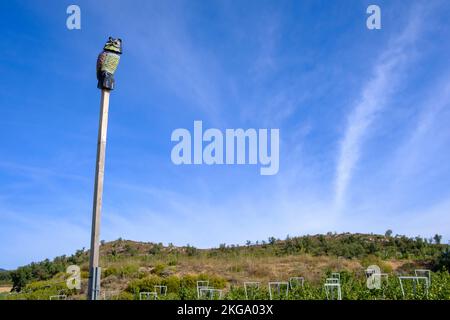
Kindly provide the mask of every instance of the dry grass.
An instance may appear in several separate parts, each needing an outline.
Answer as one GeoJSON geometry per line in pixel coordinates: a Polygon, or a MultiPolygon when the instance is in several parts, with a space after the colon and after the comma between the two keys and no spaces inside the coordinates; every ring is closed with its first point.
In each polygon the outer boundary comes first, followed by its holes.
{"type": "Polygon", "coordinates": [[[205,273],[222,276],[232,283],[236,283],[250,280],[263,282],[281,280],[287,280],[291,277],[296,276],[302,276],[311,282],[319,282],[327,270],[339,271],[341,270],[354,271],[361,270],[362,266],[359,262],[352,260],[335,258],[326,256],[314,257],[307,255],[297,255],[293,256],[273,257],[255,257],[221,258],[196,258],[182,259],[176,267],[176,274],[179,275],[205,273]]]}

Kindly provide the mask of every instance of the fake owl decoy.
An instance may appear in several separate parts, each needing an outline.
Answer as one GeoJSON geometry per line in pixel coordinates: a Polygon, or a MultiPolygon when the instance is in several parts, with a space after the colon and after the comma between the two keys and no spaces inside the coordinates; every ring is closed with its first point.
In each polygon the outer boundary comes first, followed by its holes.
{"type": "Polygon", "coordinates": [[[97,61],[97,66],[96,70],[97,72],[98,88],[100,89],[113,90],[115,85],[114,74],[118,66],[122,52],[122,40],[109,37],[109,38],[104,47],[102,52],[99,55],[97,61]]]}

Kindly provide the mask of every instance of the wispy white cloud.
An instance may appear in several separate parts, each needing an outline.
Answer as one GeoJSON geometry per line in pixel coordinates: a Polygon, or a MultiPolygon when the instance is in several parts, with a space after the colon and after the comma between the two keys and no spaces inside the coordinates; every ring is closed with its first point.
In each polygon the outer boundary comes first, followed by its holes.
{"type": "Polygon", "coordinates": [[[370,133],[371,125],[375,121],[379,114],[387,105],[390,97],[399,85],[399,75],[408,65],[412,61],[415,52],[414,47],[415,41],[419,35],[420,25],[420,21],[416,15],[415,11],[404,31],[398,36],[391,41],[387,48],[380,57],[373,68],[373,75],[369,81],[364,85],[358,101],[348,117],[347,124],[340,146],[336,169],[335,184],[335,204],[338,209],[344,205],[347,190],[354,170],[360,157],[364,140],[370,133]]]}

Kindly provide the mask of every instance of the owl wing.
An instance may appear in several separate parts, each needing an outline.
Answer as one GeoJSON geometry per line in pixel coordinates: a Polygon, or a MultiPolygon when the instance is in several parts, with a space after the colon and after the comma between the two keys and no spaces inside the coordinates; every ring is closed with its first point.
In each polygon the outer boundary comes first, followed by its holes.
{"type": "Polygon", "coordinates": [[[102,70],[102,67],[105,61],[106,56],[106,52],[102,52],[98,55],[96,67],[97,78],[99,78],[100,74],[102,70]]]}

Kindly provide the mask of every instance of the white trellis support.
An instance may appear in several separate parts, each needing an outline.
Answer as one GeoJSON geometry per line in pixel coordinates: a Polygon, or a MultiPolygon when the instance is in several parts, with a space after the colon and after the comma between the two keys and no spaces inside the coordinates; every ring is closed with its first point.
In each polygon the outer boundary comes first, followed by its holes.
{"type": "Polygon", "coordinates": [[[157,293],[155,292],[140,292],[139,295],[140,300],[157,300],[157,293]]]}
{"type": "Polygon", "coordinates": [[[411,281],[412,283],[413,294],[417,294],[417,286],[419,286],[422,282],[424,285],[425,294],[428,296],[429,283],[428,278],[429,277],[415,276],[400,276],[399,278],[402,294],[404,299],[406,297],[405,286],[403,281],[411,281]]]}
{"type": "Polygon", "coordinates": [[[340,282],[341,281],[337,278],[327,278],[325,282],[325,283],[334,284],[339,284],[340,282]]]}
{"type": "Polygon", "coordinates": [[[101,297],[102,295],[103,300],[113,300],[114,297],[118,297],[120,293],[120,291],[116,290],[105,290],[101,292],[101,297]]]}
{"type": "Polygon", "coordinates": [[[167,294],[167,286],[163,285],[156,285],[154,286],[155,292],[156,292],[158,296],[166,296],[167,294]]]}
{"type": "Polygon", "coordinates": [[[326,294],[327,300],[342,300],[342,296],[341,287],[340,283],[326,283],[325,282],[324,287],[326,294]]]}
{"type": "Polygon", "coordinates": [[[388,274],[386,273],[381,273],[380,268],[372,268],[370,267],[365,270],[366,279],[369,281],[370,280],[373,285],[377,283],[379,283],[381,286],[383,283],[383,279],[387,284],[388,280],[388,274]]]}
{"type": "Polygon", "coordinates": [[[431,271],[427,269],[416,269],[415,272],[415,276],[420,277],[427,277],[428,279],[429,286],[431,286],[431,271]]]}
{"type": "Polygon", "coordinates": [[[304,285],[304,277],[291,277],[289,280],[289,285],[291,290],[295,288],[300,286],[303,287],[304,285]]]}
{"type": "Polygon", "coordinates": [[[379,277],[380,281],[380,284],[383,284],[383,279],[387,284],[388,282],[389,275],[386,273],[375,273],[374,275],[375,277],[379,277]]]}
{"type": "Polygon", "coordinates": [[[197,281],[197,298],[200,299],[200,289],[208,289],[209,287],[209,281],[205,280],[201,281],[197,281]]]}
{"type": "Polygon", "coordinates": [[[283,296],[288,299],[289,287],[289,282],[285,282],[282,281],[278,282],[270,282],[268,283],[270,300],[272,300],[275,298],[282,298],[283,296]]]}
{"type": "Polygon", "coordinates": [[[222,299],[223,294],[223,290],[211,288],[204,288],[204,287],[199,289],[199,299],[206,300],[218,300],[222,299]]]}
{"type": "Polygon", "coordinates": [[[341,273],[333,272],[335,273],[331,273],[331,278],[334,278],[339,279],[339,283],[341,279],[340,274],[341,273]]]}

